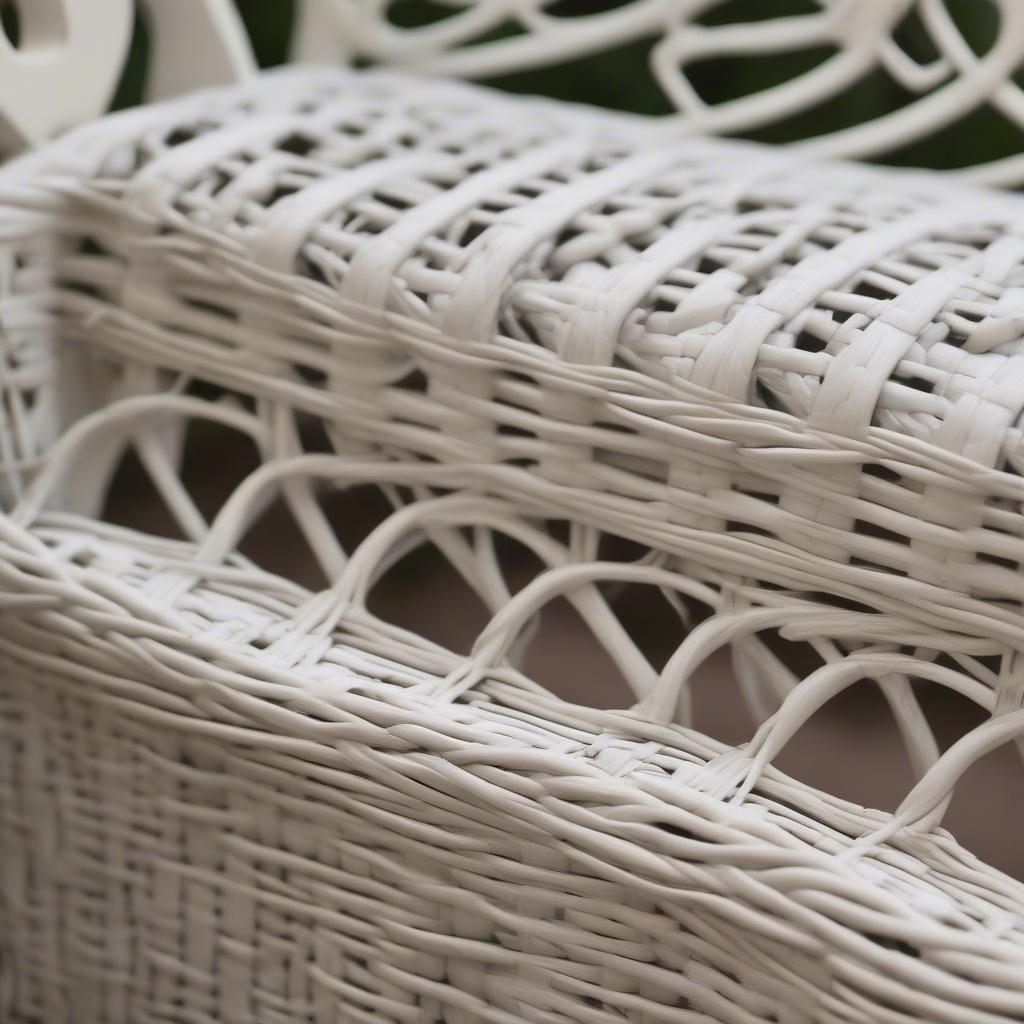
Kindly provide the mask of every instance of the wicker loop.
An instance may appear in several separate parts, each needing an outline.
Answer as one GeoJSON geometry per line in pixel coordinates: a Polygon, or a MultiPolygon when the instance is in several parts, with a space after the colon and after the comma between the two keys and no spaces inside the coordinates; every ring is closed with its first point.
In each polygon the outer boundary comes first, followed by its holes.
{"type": "MultiPolygon", "coordinates": [[[[484,671],[497,666],[504,658],[520,630],[548,602],[586,584],[598,581],[638,582],[672,589],[714,607],[719,601],[718,595],[705,585],[672,572],[649,565],[635,565],[604,562],[561,565],[548,570],[513,596],[491,620],[476,640],[471,655],[472,662],[484,671]]],[[[605,629],[594,631],[595,637],[607,651],[640,700],[656,687],[657,675],[621,626],[613,631],[605,629]]],[[[585,606],[580,611],[588,619],[590,609],[585,606]]]]}
{"type": "MultiPolygon", "coordinates": [[[[901,0],[883,3],[864,0],[818,0],[807,13],[741,22],[728,18],[712,26],[701,17],[717,4],[654,4],[639,0],[617,4],[614,9],[568,16],[546,0],[509,6],[501,0],[489,0],[452,7],[441,20],[410,29],[392,20],[399,0],[368,6],[356,0],[305,0],[295,37],[296,59],[317,63],[356,58],[464,77],[490,77],[540,66],[555,67],[621,47],[625,40],[656,39],[649,58],[649,77],[678,113],[657,121],[655,131],[663,135],[667,119],[685,133],[740,134],[789,120],[849,91],[877,71],[890,77],[908,97],[904,107],[837,130],[825,122],[822,135],[804,142],[804,147],[827,157],[873,156],[892,151],[958,123],[989,104],[1017,125],[1024,123],[1024,102],[1012,76],[1024,62],[1024,16],[1015,0],[978,0],[973,6],[996,27],[992,44],[979,55],[943,0],[901,0]],[[738,61],[816,49],[832,51],[825,60],[782,82],[711,106],[688,80],[691,67],[710,59],[738,61]],[[898,41],[902,24],[916,18],[935,57],[923,63],[908,54],[898,41]]],[[[1024,179],[1024,158],[1011,156],[966,172],[978,182],[1013,185],[1024,179]]],[[[645,75],[639,65],[632,74],[645,75]]]]}
{"type": "MultiPolygon", "coordinates": [[[[13,0],[20,21],[17,44],[0,31],[0,147],[10,151],[37,145],[74,125],[94,119],[107,110],[129,53],[136,0],[13,0]],[[58,80],[62,88],[51,87],[58,80]]],[[[231,0],[185,0],[170,3],[159,0],[139,0],[144,4],[151,39],[146,79],[147,98],[159,99],[202,87],[240,82],[255,72],[255,61],[238,12],[231,0]]]]}
{"type": "Polygon", "coordinates": [[[160,394],[130,397],[87,415],[70,427],[53,446],[43,467],[10,511],[11,519],[21,525],[29,525],[68,475],[72,467],[90,454],[95,458],[95,446],[112,443],[119,449],[125,447],[126,433],[167,424],[167,420],[182,423],[189,417],[214,421],[241,431],[258,440],[264,436],[264,426],[251,415],[227,405],[218,405],[181,395],[160,394]]]}
{"type": "Polygon", "coordinates": [[[299,455],[262,465],[242,482],[222,508],[198,550],[198,558],[216,564],[224,561],[234,549],[262,507],[270,491],[291,479],[304,479],[334,484],[343,483],[350,486],[362,482],[426,483],[438,479],[437,467],[378,462],[372,459],[345,458],[329,455],[299,455]]]}
{"type": "MultiPolygon", "coordinates": [[[[717,615],[701,623],[690,633],[665,665],[656,685],[637,710],[656,723],[667,724],[677,720],[681,709],[688,701],[687,691],[688,683],[694,672],[713,652],[738,639],[750,637],[762,630],[780,627],[792,620],[793,610],[787,607],[755,607],[736,612],[717,615]]],[[[809,611],[810,620],[823,618],[809,611]]]]}
{"type": "Polygon", "coordinates": [[[951,801],[956,783],[978,760],[1008,742],[1019,739],[1024,731],[1024,709],[997,716],[968,732],[945,751],[914,787],[886,824],[863,835],[840,856],[845,860],[858,858],[885,843],[901,832],[928,833],[939,827],[951,801]]]}
{"type": "MultiPolygon", "coordinates": [[[[307,606],[296,614],[296,627],[316,631],[328,631],[334,628],[341,610],[351,605],[364,608],[370,591],[379,578],[401,557],[418,545],[422,535],[441,541],[440,531],[457,531],[460,527],[469,526],[505,534],[517,540],[548,565],[558,564],[566,558],[563,549],[546,534],[515,517],[505,503],[474,494],[454,494],[445,497],[421,500],[399,509],[373,530],[358,547],[333,585],[312,598],[307,606]]],[[[470,577],[470,581],[485,600],[489,597],[481,579],[470,577]]]]}
{"type": "Polygon", "coordinates": [[[928,661],[898,653],[864,650],[847,656],[840,661],[822,666],[805,678],[785,699],[779,711],[763,723],[751,741],[747,751],[752,760],[747,779],[733,797],[739,803],[754,787],[763,771],[802,726],[827,702],[856,682],[866,677],[881,680],[896,674],[930,680],[954,690],[990,712],[994,709],[994,695],[990,689],[965,674],[928,661]]]}

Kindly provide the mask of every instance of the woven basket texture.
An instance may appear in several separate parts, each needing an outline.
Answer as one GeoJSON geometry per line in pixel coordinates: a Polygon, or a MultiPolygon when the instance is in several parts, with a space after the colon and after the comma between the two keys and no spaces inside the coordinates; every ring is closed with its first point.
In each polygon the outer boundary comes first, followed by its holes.
{"type": "Polygon", "coordinates": [[[302,70],[104,119],[0,171],[3,362],[0,607],[0,1017],[17,1023],[606,1024],[894,1024],[917,1021],[981,1024],[1024,1019],[1024,891],[938,827],[956,781],[979,757],[1022,732],[1024,410],[1024,201],[924,174],[876,170],[745,144],[677,137],[631,118],[394,74],[302,70]],[[816,710],[852,684],[881,686],[920,779],[895,814],[864,810],[784,776],[770,762],[816,710]],[[427,544],[441,551],[492,616],[467,657],[381,619],[367,605],[376,584],[406,553],[427,544]],[[636,704],[615,712],[568,704],[530,680],[518,666],[540,612],[565,596],[631,682],[636,704]],[[210,517],[182,481],[187,432],[207,420],[249,437],[262,462],[210,517]],[[693,670],[726,645],[758,731],[744,748],[729,748],[690,729],[693,670]],[[184,539],[163,540],[101,521],[108,479],[129,446],[154,481],[184,539]],[[238,548],[274,499],[286,505],[328,583],[318,591],[263,570],[238,548]],[[658,588],[679,613],[679,643],[664,667],[652,667],[615,614],[613,592],[628,583],[658,588]],[[917,701],[917,685],[951,687],[991,715],[942,755],[917,701]],[[328,512],[334,493],[374,485],[395,508],[354,551],[343,549],[328,512]],[[499,536],[531,550],[542,570],[518,590],[503,575],[499,536]],[[768,636],[810,645],[820,665],[801,679],[776,655],[768,636]],[[641,546],[635,561],[609,557],[608,537],[641,546]]]}

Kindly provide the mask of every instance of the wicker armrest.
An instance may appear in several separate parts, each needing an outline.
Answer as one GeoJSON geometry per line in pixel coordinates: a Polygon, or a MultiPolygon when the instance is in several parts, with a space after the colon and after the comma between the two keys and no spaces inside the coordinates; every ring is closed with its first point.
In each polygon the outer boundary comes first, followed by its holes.
{"type": "Polygon", "coordinates": [[[612,1019],[636,1021],[837,1021],[846,1019],[1013,1020],[1021,1013],[1021,886],[966,855],[946,833],[908,834],[865,846],[853,838],[882,831],[891,819],[817,792],[769,769],[742,804],[728,799],[750,770],[750,758],[687,729],[563,703],[500,665],[467,694],[452,685],[467,668],[462,658],[378,621],[354,600],[331,630],[302,628],[312,595],[237,559],[215,568],[191,545],[152,539],[66,515],[44,513],[29,532],[3,522],[0,738],[4,1019],[10,1021],[265,1020],[506,1021],[612,1019]]]}
{"type": "Polygon", "coordinates": [[[796,152],[654,135],[647,123],[462,86],[383,75],[304,70],[107,119],[7,168],[0,182],[8,225],[6,307],[20,313],[4,464],[0,814],[3,1007],[13,1020],[409,1022],[992,1022],[1024,1018],[1021,885],[978,862],[937,826],[953,785],[978,756],[1021,731],[1021,448],[1021,200],[957,187],[933,176],[810,163],[796,152]],[[820,704],[865,678],[883,687],[921,779],[894,816],[860,809],[783,777],[769,762],[820,704]],[[465,658],[370,614],[365,597],[396,556],[427,540],[444,553],[490,608],[491,622],[465,658]],[[568,597],[635,687],[636,706],[612,713],[560,702],[516,668],[524,631],[547,601],[568,597]],[[211,417],[253,439],[263,463],[209,521],[180,480],[183,431],[193,418],[211,417]],[[689,677],[705,656],[728,644],[759,730],[746,748],[732,750],[689,729],[689,677]],[[614,616],[605,584],[644,582],[710,613],[658,672],[614,616]],[[97,519],[112,467],[134,445],[187,540],[175,543],[125,533],[97,519]],[[239,538],[279,493],[330,584],[318,594],[259,569],[237,554],[239,538]],[[994,715],[942,756],[915,700],[913,679],[954,688],[994,715]],[[326,490],[378,484],[397,508],[354,552],[343,550],[321,502],[326,490]],[[515,594],[497,567],[492,538],[503,533],[529,548],[543,571],[515,594]],[[800,681],[758,637],[767,630],[811,645],[823,664],[800,681]],[[641,544],[648,554],[632,564],[602,560],[602,534],[641,544]]]}

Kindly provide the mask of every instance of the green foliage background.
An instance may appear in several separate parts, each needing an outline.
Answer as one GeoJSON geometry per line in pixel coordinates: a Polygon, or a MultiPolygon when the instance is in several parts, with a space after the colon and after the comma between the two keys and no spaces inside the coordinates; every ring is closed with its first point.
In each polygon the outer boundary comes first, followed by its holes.
{"type": "MultiPolygon", "coordinates": [[[[648,71],[647,58],[654,39],[633,42],[613,52],[578,60],[554,69],[542,69],[494,78],[488,84],[513,92],[533,93],[647,114],[667,113],[670,107],[648,71]]],[[[888,155],[885,162],[950,168],[993,159],[1024,151],[1024,132],[992,108],[985,107],[937,135],[888,155]]],[[[783,142],[851,125],[905,105],[913,98],[883,71],[874,71],[840,96],[747,137],[769,142],[783,142]]],[[[817,47],[777,55],[709,60],[691,68],[690,80],[706,102],[716,103],[764,89],[804,72],[831,56],[832,50],[817,47]]],[[[235,0],[252,38],[260,66],[271,66],[286,60],[296,0],[235,0]]],[[[708,25],[813,13],[821,8],[811,0],[719,0],[699,20],[708,25]]],[[[973,49],[982,55],[994,44],[999,28],[997,7],[989,0],[945,0],[948,11],[973,49]]],[[[456,9],[437,0],[395,0],[388,12],[395,25],[410,27],[432,23],[450,15],[456,9]]],[[[896,39],[911,57],[928,63],[937,53],[917,15],[910,15],[900,27],[896,39]]],[[[146,44],[144,29],[139,29],[118,99],[119,106],[136,102],[141,90],[146,44]]],[[[619,5],[623,0],[553,0],[548,13],[568,17],[599,12],[619,5]]],[[[511,22],[490,33],[487,39],[507,38],[522,30],[511,22]]]]}

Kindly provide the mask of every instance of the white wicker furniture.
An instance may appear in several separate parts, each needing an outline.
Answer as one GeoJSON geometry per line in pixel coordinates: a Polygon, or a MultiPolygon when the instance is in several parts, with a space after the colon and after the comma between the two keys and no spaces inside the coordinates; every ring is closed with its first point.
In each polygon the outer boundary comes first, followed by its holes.
{"type": "Polygon", "coordinates": [[[295,59],[315,62],[372,61],[435,74],[485,79],[647,46],[647,64],[625,65],[627,74],[645,77],[675,112],[664,120],[687,133],[747,133],[789,121],[792,133],[819,132],[801,144],[802,151],[828,157],[879,157],[929,136],[942,136],[959,153],[965,176],[986,184],[1019,185],[1024,181],[1024,163],[1015,140],[1024,124],[1024,97],[1016,78],[1024,61],[1024,10],[1013,0],[622,0],[301,0],[294,42],[295,59]],[[750,89],[710,105],[694,82],[694,72],[712,59],[724,76],[744,62],[771,64],[774,72],[743,81],[750,89]],[[963,147],[965,119],[990,107],[1011,142],[1004,157],[985,161],[975,152],[976,135],[963,147]],[[799,116],[828,106],[866,83],[889,104],[866,103],[869,117],[840,124],[828,116],[798,122],[799,116]]]}
{"type": "Polygon", "coordinates": [[[1024,1019],[1024,888],[973,857],[938,827],[949,792],[971,762],[1021,732],[1021,325],[1022,200],[929,176],[813,162],[801,152],[674,137],[637,119],[387,73],[292,70],[100,120],[2,170],[4,412],[0,580],[0,1015],[13,1022],[424,1022],[992,1022],[1024,1019]],[[921,779],[895,816],[864,810],[790,780],[769,766],[778,749],[821,703],[860,680],[877,681],[892,706],[921,779]],[[367,596],[396,559],[425,542],[440,549],[487,605],[492,619],[467,658],[372,615],[367,596]],[[636,707],[612,713],[560,702],[516,668],[537,611],[566,594],[636,687],[636,707]],[[209,519],[182,483],[185,428],[210,419],[251,438],[262,463],[209,519]],[[733,750],[688,728],[688,678],[707,654],[729,644],[750,710],[764,724],[747,747],[733,750]],[[279,492],[330,584],[316,594],[239,554],[239,540],[279,492]],[[185,538],[169,541],[112,526],[98,518],[111,470],[133,445],[185,538]],[[680,608],[680,647],[662,671],[653,670],[617,620],[607,583],[658,586],[680,608]],[[956,689],[993,714],[942,756],[917,705],[912,678],[956,689]],[[376,484],[396,508],[353,553],[343,551],[322,505],[334,490],[376,484]],[[761,639],[770,631],[812,645],[823,665],[799,682],[761,639]],[[543,570],[513,596],[495,538],[505,534],[533,551],[543,570]],[[650,552],[635,563],[605,559],[601,537],[626,537],[650,552]],[[711,614],[686,636],[682,623],[698,606],[711,614]]]}

